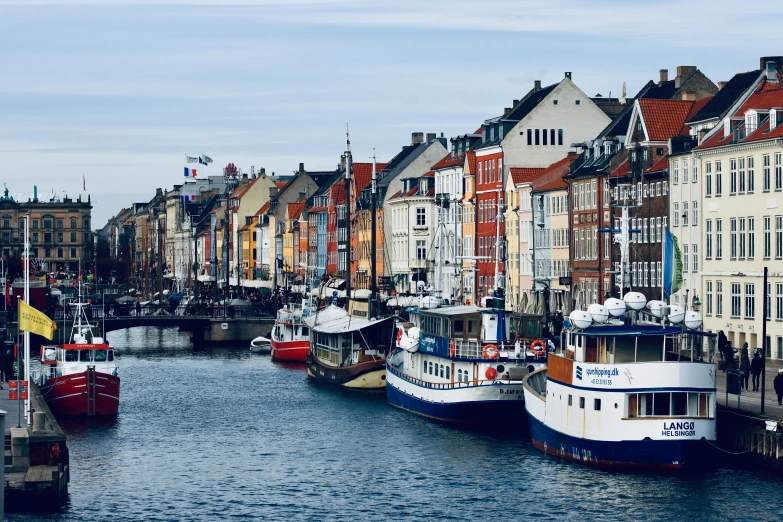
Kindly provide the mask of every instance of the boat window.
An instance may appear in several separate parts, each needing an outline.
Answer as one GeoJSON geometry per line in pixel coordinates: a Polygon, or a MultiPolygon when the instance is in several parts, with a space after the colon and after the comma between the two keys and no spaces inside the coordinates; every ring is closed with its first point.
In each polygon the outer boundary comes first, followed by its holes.
{"type": "Polygon", "coordinates": [[[685,392],[673,392],[671,395],[671,415],[676,416],[684,416],[688,414],[687,402],[688,394],[685,392]]]}
{"type": "Polygon", "coordinates": [[[445,377],[446,379],[450,379],[450,367],[448,366],[446,366],[445,371],[445,377]]]}
{"type": "Polygon", "coordinates": [[[572,398],[573,398],[571,394],[569,394],[568,397],[568,406],[572,406],[572,401],[573,403],[572,398]]]}
{"type": "Polygon", "coordinates": [[[458,369],[457,376],[457,382],[462,382],[462,370],[460,369],[458,369]]]}
{"type": "Polygon", "coordinates": [[[75,350],[65,350],[65,362],[77,362],[79,353],[75,350]]]}
{"type": "Polygon", "coordinates": [[[78,350],[79,354],[79,360],[82,362],[89,362],[91,361],[90,356],[90,351],[88,350],[78,350]]]}
{"type": "Polygon", "coordinates": [[[456,336],[460,335],[460,336],[464,334],[464,320],[460,319],[456,319],[452,322],[453,330],[453,335],[456,336]]]}
{"type": "Polygon", "coordinates": [[[468,336],[473,337],[475,336],[478,330],[478,321],[476,320],[468,320],[467,323],[467,330],[468,336]]]}
{"type": "Polygon", "coordinates": [[[302,326],[301,329],[301,335],[304,336],[309,336],[309,328],[304,326],[302,326]]]}
{"type": "Polygon", "coordinates": [[[655,416],[670,416],[670,393],[653,393],[653,410],[655,416]]]}
{"type": "Polygon", "coordinates": [[[585,399],[584,397],[580,397],[579,400],[579,405],[580,409],[584,409],[585,407],[585,399]]]}
{"type": "Polygon", "coordinates": [[[107,350],[107,360],[109,361],[113,361],[114,359],[114,355],[113,350],[109,349],[111,350],[107,350]]]}
{"type": "Polygon", "coordinates": [[[97,362],[105,362],[107,358],[107,351],[105,350],[94,350],[93,355],[94,361],[97,362]]]}
{"type": "Polygon", "coordinates": [[[444,378],[444,365],[440,364],[442,365],[439,365],[439,376],[442,378],[444,378]]]}
{"type": "Polygon", "coordinates": [[[688,407],[689,415],[694,416],[705,417],[709,417],[709,394],[703,393],[688,393],[688,407]]]}
{"type": "Polygon", "coordinates": [[[598,398],[594,399],[594,410],[599,411],[601,410],[601,399],[596,399],[598,398]]]}

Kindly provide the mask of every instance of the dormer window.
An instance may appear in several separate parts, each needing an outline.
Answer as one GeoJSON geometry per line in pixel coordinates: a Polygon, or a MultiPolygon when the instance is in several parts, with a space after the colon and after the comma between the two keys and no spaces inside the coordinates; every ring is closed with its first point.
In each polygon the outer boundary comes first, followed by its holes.
{"type": "Polygon", "coordinates": [[[490,141],[494,140],[495,136],[495,129],[496,128],[492,127],[490,129],[490,141]]]}
{"type": "Polygon", "coordinates": [[[751,110],[745,114],[745,120],[746,134],[749,135],[753,133],[757,129],[758,125],[758,112],[751,110]]]}

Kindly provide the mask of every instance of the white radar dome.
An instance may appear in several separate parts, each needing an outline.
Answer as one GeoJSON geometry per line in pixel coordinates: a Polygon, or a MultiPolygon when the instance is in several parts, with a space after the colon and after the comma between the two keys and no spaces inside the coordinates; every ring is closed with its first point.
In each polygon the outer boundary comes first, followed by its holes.
{"type": "Polygon", "coordinates": [[[593,320],[598,323],[603,323],[607,321],[609,317],[609,313],[607,309],[604,305],[598,304],[591,304],[588,308],[587,312],[590,314],[593,320]]]}
{"type": "Polygon", "coordinates": [[[691,329],[695,329],[699,328],[702,324],[702,318],[698,312],[694,311],[688,311],[685,315],[684,322],[685,326],[691,329]]]}
{"type": "Polygon", "coordinates": [[[646,303],[646,297],[642,294],[638,292],[630,292],[625,295],[623,299],[627,306],[633,310],[637,311],[641,310],[645,307],[646,303]]]}
{"type": "Polygon", "coordinates": [[[584,311],[579,310],[575,310],[570,313],[569,318],[571,322],[576,328],[583,329],[590,327],[593,321],[592,316],[588,313],[584,311]]]}
{"type": "Polygon", "coordinates": [[[670,322],[674,324],[678,324],[682,323],[685,317],[685,310],[681,306],[677,305],[670,305],[670,312],[668,318],[670,322]]]}
{"type": "Polygon", "coordinates": [[[625,302],[617,298],[610,298],[605,301],[604,305],[608,312],[614,317],[618,318],[623,316],[626,311],[626,306],[625,302]]]}
{"type": "Polygon", "coordinates": [[[653,316],[657,318],[661,318],[661,307],[666,305],[663,301],[657,300],[652,300],[648,302],[646,306],[653,316]]]}

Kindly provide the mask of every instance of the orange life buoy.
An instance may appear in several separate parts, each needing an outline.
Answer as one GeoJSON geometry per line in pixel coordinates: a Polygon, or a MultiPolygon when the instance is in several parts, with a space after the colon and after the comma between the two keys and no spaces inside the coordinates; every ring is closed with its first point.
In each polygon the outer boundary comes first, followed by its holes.
{"type": "Polygon", "coordinates": [[[402,337],[402,328],[398,329],[396,340],[396,345],[399,346],[400,346],[401,341],[402,337]]]}
{"type": "Polygon", "coordinates": [[[454,342],[451,342],[449,346],[449,353],[450,357],[454,357],[456,352],[456,346],[454,342]]]}
{"type": "Polygon", "coordinates": [[[486,359],[495,359],[499,356],[499,352],[496,346],[488,344],[487,346],[486,344],[483,350],[483,354],[486,359]]]}
{"type": "Polygon", "coordinates": [[[492,367],[490,367],[486,369],[485,375],[488,380],[495,380],[498,374],[497,370],[492,367]]]}
{"type": "Polygon", "coordinates": [[[468,306],[470,306],[472,303],[471,299],[469,298],[468,297],[465,301],[465,305],[468,306]]]}
{"type": "Polygon", "coordinates": [[[546,345],[541,339],[533,341],[531,345],[531,349],[534,355],[539,356],[543,356],[546,352],[546,345]]]}

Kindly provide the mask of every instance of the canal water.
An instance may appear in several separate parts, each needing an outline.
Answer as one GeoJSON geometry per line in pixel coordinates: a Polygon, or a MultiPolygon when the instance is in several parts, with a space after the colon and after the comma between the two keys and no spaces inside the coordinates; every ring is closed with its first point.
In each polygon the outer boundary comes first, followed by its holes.
{"type": "Polygon", "coordinates": [[[783,476],[762,472],[719,469],[692,476],[671,476],[605,472],[543,456],[521,433],[493,434],[461,430],[437,424],[388,406],[384,396],[345,392],[310,383],[302,367],[271,362],[268,355],[250,354],[246,347],[191,349],[188,338],[174,329],[137,328],[110,334],[110,341],[117,347],[122,379],[122,405],[116,420],[80,420],[61,423],[68,435],[72,467],[69,500],[59,513],[8,513],[8,521],[207,521],[237,519],[354,521],[359,520],[681,520],[779,520],[783,511],[783,476]]]}

